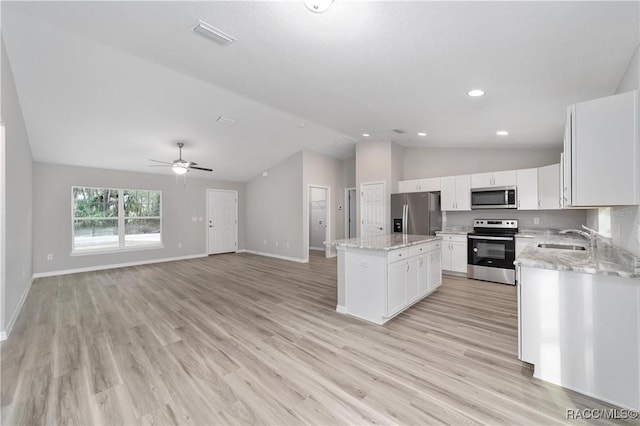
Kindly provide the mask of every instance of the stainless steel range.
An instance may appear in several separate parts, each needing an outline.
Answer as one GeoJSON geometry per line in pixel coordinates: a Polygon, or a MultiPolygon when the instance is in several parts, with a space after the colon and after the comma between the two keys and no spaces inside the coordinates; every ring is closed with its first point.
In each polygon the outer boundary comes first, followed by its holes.
{"type": "Polygon", "coordinates": [[[518,231],[518,221],[514,219],[475,219],[474,224],[474,232],[468,234],[468,278],[514,285],[515,281],[515,235],[518,231]]]}

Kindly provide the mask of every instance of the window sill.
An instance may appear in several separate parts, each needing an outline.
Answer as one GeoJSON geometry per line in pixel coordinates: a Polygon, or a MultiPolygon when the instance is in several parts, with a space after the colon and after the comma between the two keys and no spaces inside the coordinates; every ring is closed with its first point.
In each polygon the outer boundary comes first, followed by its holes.
{"type": "Polygon", "coordinates": [[[158,245],[152,245],[141,247],[127,247],[123,248],[103,249],[92,250],[80,251],[72,251],[69,256],[85,256],[92,255],[113,254],[127,252],[131,252],[140,251],[161,249],[165,247],[163,243],[158,245]]]}

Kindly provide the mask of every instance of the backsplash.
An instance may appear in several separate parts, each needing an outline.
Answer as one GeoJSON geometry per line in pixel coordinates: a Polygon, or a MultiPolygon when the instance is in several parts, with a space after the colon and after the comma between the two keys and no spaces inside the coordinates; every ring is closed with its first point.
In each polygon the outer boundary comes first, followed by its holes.
{"type": "Polygon", "coordinates": [[[443,226],[446,217],[446,226],[472,226],[473,219],[518,219],[520,229],[534,229],[538,228],[549,229],[564,229],[575,228],[580,229],[582,225],[587,223],[587,214],[588,210],[550,210],[526,211],[518,210],[497,209],[495,210],[482,210],[447,212],[443,212],[443,226]],[[538,224],[533,223],[536,217],[540,220],[538,224]]]}

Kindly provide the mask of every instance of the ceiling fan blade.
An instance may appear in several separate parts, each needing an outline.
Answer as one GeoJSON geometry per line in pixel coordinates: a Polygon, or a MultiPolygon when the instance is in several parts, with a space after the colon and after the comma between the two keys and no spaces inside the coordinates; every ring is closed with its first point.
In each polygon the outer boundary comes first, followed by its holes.
{"type": "Polygon", "coordinates": [[[170,167],[173,165],[169,164],[159,164],[155,165],[148,165],[148,167],[170,167]]]}
{"type": "Polygon", "coordinates": [[[212,172],[213,170],[209,168],[197,167],[192,166],[190,165],[189,169],[193,169],[198,170],[212,172]]]}
{"type": "Polygon", "coordinates": [[[160,163],[168,165],[172,165],[173,163],[162,161],[151,159],[148,161],[157,162],[155,163],[160,163]]]}

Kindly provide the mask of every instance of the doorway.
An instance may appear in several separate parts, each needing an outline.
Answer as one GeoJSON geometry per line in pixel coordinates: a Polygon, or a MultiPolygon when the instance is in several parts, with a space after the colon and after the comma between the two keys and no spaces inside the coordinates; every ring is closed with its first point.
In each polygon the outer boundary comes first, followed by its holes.
{"type": "Polygon", "coordinates": [[[207,189],[207,254],[215,254],[233,252],[237,251],[237,191],[207,189]]]}
{"type": "Polygon", "coordinates": [[[356,188],[345,188],[345,238],[355,238],[357,233],[356,204],[356,188]]]}
{"type": "Polygon", "coordinates": [[[313,185],[309,185],[308,190],[308,221],[309,225],[308,230],[309,236],[308,240],[309,244],[309,255],[322,253],[323,257],[330,257],[330,191],[329,187],[313,185]]]}
{"type": "Polygon", "coordinates": [[[386,209],[385,198],[385,182],[372,182],[361,185],[361,236],[365,238],[377,235],[381,235],[385,233],[386,226],[385,207],[386,209]]]}

